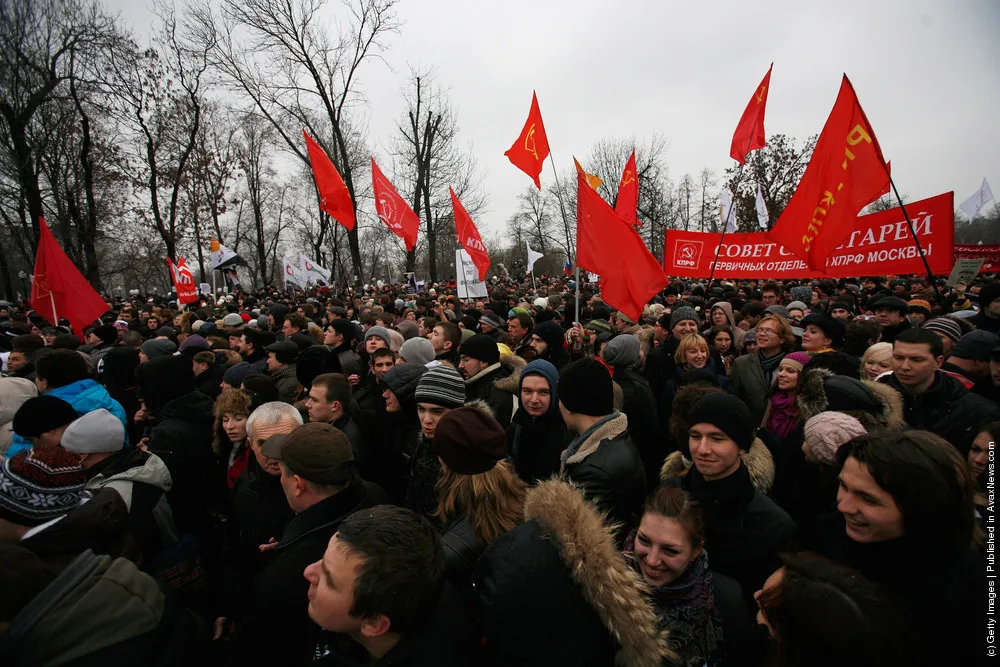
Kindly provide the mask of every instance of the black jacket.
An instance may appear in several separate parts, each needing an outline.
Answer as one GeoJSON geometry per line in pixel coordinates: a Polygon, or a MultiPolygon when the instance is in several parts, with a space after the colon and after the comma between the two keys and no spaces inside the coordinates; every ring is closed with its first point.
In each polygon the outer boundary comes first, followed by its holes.
{"type": "Polygon", "coordinates": [[[970,318],[966,318],[966,321],[970,323],[978,329],[981,329],[1000,335],[1000,318],[987,317],[982,310],[980,312],[970,318]]]}
{"type": "Polygon", "coordinates": [[[271,667],[280,664],[298,665],[309,657],[313,623],[307,615],[309,582],[302,575],[306,567],[322,558],[331,538],[344,518],[355,511],[389,502],[382,488],[356,477],[345,490],[321,501],[298,514],[288,523],[277,546],[266,552],[267,566],[254,580],[247,614],[240,626],[234,646],[237,654],[235,663],[242,665],[259,665],[271,667]]]}
{"type": "Polygon", "coordinates": [[[481,400],[485,402],[490,409],[498,423],[505,428],[509,425],[514,411],[515,397],[518,387],[519,371],[516,366],[502,362],[498,362],[466,381],[466,401],[481,400]]]}
{"type": "Polygon", "coordinates": [[[441,539],[446,561],[446,580],[460,592],[464,593],[470,590],[472,582],[472,574],[478,560],[487,546],[476,538],[471,518],[467,516],[449,524],[445,529],[441,539]]]}
{"type": "Polygon", "coordinates": [[[509,456],[519,477],[530,484],[558,473],[561,465],[560,455],[575,437],[567,428],[560,414],[557,405],[544,415],[537,418],[531,416],[522,408],[515,412],[510,425],[506,430],[509,456]]]}
{"type": "Polygon", "coordinates": [[[432,448],[432,444],[421,432],[414,437],[411,445],[405,448],[403,452],[404,460],[408,467],[408,472],[404,506],[429,518],[437,508],[437,495],[435,487],[441,472],[441,468],[439,458],[432,448]]]}
{"type": "Polygon", "coordinates": [[[361,428],[350,415],[345,414],[331,424],[335,427],[344,432],[350,442],[356,466],[362,477],[366,479],[371,478],[366,474],[370,467],[377,466],[377,459],[370,450],[368,442],[361,428]]]}
{"type": "Polygon", "coordinates": [[[361,378],[364,377],[365,370],[359,358],[350,343],[349,342],[332,349],[332,353],[336,358],[345,377],[356,374],[361,378]]]}
{"type": "Polygon", "coordinates": [[[896,389],[903,398],[905,422],[912,428],[927,430],[943,437],[959,450],[963,456],[967,456],[980,427],[989,422],[1000,419],[1000,406],[970,392],[956,379],[938,371],[934,380],[928,389],[916,397],[904,389],[895,376],[891,374],[884,377],[879,381],[896,389]]]}
{"type": "Polygon", "coordinates": [[[624,401],[622,411],[628,417],[628,434],[637,447],[642,458],[648,484],[654,484],[658,478],[659,471],[668,452],[663,434],[666,424],[661,425],[657,412],[657,405],[648,381],[631,367],[615,366],[614,380],[622,389],[624,401]]]}
{"type": "Polygon", "coordinates": [[[893,343],[895,339],[899,334],[908,329],[911,328],[909,321],[904,317],[898,325],[891,327],[883,327],[881,330],[881,335],[880,342],[893,343]]]}

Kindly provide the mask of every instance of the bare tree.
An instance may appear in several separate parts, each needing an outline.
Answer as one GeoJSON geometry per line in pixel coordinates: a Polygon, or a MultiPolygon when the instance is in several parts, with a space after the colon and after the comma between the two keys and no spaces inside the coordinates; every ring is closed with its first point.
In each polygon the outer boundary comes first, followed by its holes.
{"type": "Polygon", "coordinates": [[[798,185],[810,160],[818,137],[814,135],[808,138],[799,147],[795,138],[782,134],[775,134],[768,137],[767,146],[751,153],[745,165],[727,168],[724,181],[734,192],[734,204],[736,208],[737,231],[750,232],[759,230],[755,209],[757,188],[759,184],[772,222],[778,219],[798,185]]]}

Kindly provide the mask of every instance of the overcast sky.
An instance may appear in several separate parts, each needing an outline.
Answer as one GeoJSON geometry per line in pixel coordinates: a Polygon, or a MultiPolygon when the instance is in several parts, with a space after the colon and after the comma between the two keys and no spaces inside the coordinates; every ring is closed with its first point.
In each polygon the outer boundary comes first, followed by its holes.
{"type": "MultiPolygon", "coordinates": [[[[561,171],[571,167],[571,154],[584,156],[601,137],[662,134],[668,142],[666,158],[672,180],[708,167],[720,174],[733,163],[728,152],[735,124],[770,63],[774,61],[765,130],[801,138],[820,131],[836,98],[842,74],[847,73],[874,128],[901,193],[915,199],[955,190],[956,205],[977,190],[985,175],[1000,197],[1000,0],[889,0],[693,2],[662,0],[505,0],[499,3],[467,0],[401,0],[397,8],[404,23],[383,63],[369,62],[360,76],[369,99],[370,137],[377,155],[384,155],[403,104],[401,92],[411,65],[435,69],[437,82],[448,90],[457,112],[463,143],[471,142],[484,173],[491,211],[477,220],[484,235],[501,229],[516,207],[516,197],[531,181],[502,155],[519,133],[536,89],[550,144],[561,171]]],[[[153,15],[137,0],[103,0],[140,34],[147,31],[153,15]]],[[[325,10],[330,18],[341,9],[340,2],[330,0],[325,10]]],[[[547,163],[541,182],[551,183],[551,169],[547,163]]],[[[605,179],[617,179],[619,174],[598,174],[605,179]]]]}

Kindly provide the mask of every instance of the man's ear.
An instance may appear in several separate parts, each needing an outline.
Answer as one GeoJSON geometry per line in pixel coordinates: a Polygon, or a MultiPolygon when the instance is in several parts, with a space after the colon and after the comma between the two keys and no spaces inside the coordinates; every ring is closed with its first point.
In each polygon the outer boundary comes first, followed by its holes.
{"type": "Polygon", "coordinates": [[[374,638],[383,635],[390,631],[391,621],[383,614],[379,614],[373,617],[364,619],[361,628],[361,633],[363,637],[370,638],[374,638]]]}
{"type": "Polygon", "coordinates": [[[295,497],[301,496],[307,489],[307,482],[297,474],[293,476],[295,491],[295,497]]]}

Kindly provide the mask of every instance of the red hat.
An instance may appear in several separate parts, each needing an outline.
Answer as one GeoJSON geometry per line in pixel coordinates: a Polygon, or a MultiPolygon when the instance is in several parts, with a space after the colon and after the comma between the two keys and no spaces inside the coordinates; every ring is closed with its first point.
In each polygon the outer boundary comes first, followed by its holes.
{"type": "Polygon", "coordinates": [[[250,322],[251,318],[250,314],[245,312],[240,314],[241,320],[245,323],[250,322]]]}

